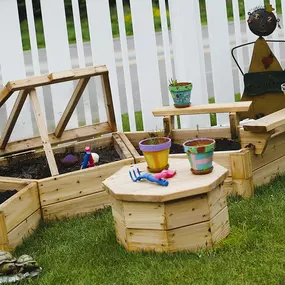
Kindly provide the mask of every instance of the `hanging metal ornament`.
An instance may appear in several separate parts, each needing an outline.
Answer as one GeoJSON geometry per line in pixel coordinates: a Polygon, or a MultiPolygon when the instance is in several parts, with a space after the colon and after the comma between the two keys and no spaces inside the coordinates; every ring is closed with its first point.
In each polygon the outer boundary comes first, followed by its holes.
{"type": "Polygon", "coordinates": [[[273,12],[274,8],[273,9],[271,4],[269,6],[257,8],[252,12],[248,13],[249,17],[247,21],[249,27],[252,32],[253,33],[258,36],[261,37],[267,36],[273,33],[276,28],[278,22],[278,26],[280,27],[279,22],[280,20],[276,18],[276,17],[273,12]]]}

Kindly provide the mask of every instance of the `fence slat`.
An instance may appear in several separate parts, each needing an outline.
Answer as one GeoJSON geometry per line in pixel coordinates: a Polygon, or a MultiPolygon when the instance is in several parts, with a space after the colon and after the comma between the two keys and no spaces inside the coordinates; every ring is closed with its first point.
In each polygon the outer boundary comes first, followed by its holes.
{"type": "MultiPolygon", "coordinates": [[[[10,80],[22,79],[26,76],[22,44],[17,2],[16,0],[0,0],[0,34],[3,41],[0,45],[1,61],[1,67],[3,86],[10,80]]],[[[32,122],[30,108],[30,102],[27,100],[23,107],[17,123],[11,136],[10,142],[11,141],[27,138],[33,136],[32,122]]],[[[9,116],[18,94],[14,94],[6,103],[7,116],[9,116]]]]}
{"type": "MultiPolygon", "coordinates": [[[[35,22],[33,10],[33,5],[32,0],[25,0],[26,7],[27,19],[31,49],[32,61],[34,73],[34,75],[39,75],[41,74],[40,69],[40,65],[38,49],[36,33],[35,24],[35,22]]],[[[37,90],[38,99],[42,108],[42,114],[45,119],[46,117],[45,106],[44,101],[43,88],[39,87],[37,90]]]]}
{"type": "MultiPolygon", "coordinates": [[[[84,49],[83,43],[82,32],[79,7],[78,0],[72,0],[72,8],[74,24],[76,40],[77,51],[79,67],[82,68],[86,67],[84,49]]],[[[92,119],[91,106],[90,102],[88,89],[86,88],[80,100],[81,101],[82,100],[83,102],[85,117],[86,124],[88,125],[92,124],[92,119]]]]}
{"type": "MultiPolygon", "coordinates": [[[[234,90],[231,58],[230,51],[230,41],[229,36],[227,14],[225,2],[224,0],[206,0],[206,4],[209,36],[210,42],[211,54],[212,72],[214,88],[215,100],[218,103],[226,102],[230,102],[234,101],[234,90]]],[[[229,124],[229,119],[226,114],[217,114],[217,125],[229,124]]]]}
{"type": "Polygon", "coordinates": [[[117,7],[118,23],[119,25],[120,39],[122,55],[123,67],[125,82],[126,95],[129,118],[130,128],[131,132],[136,130],[136,124],[134,110],[134,103],[132,90],[131,79],[129,61],[129,56],[127,43],[126,30],[125,25],[124,14],[123,1],[121,0],[116,0],[117,7]]]}
{"type": "MultiPolygon", "coordinates": [[[[67,31],[66,19],[64,1],[62,0],[41,0],[41,8],[43,23],[45,39],[47,57],[49,72],[57,72],[71,69],[71,65],[69,45],[67,31]]],[[[55,123],[56,125],[59,121],[61,116],[74,90],[74,86],[72,82],[67,82],[54,85],[51,86],[54,115],[55,123]]],[[[78,125],[77,115],[75,111],[68,124],[67,129],[76,128],[78,125]]],[[[45,110],[50,112],[52,110],[45,110]]]]}
{"type": "MultiPolygon", "coordinates": [[[[232,2],[233,6],[234,26],[235,32],[235,36],[236,44],[237,46],[242,44],[243,42],[242,40],[241,25],[239,5],[239,1],[237,0],[233,0],[232,2]]],[[[244,62],[244,58],[242,48],[239,48],[236,52],[236,54],[237,60],[243,72],[247,72],[243,69],[245,69],[244,62]]],[[[240,94],[242,94],[244,90],[243,76],[239,70],[238,69],[239,80],[239,84],[240,94]]],[[[235,66],[236,68],[238,67],[236,66],[235,66]]]]}
{"type": "MultiPolygon", "coordinates": [[[[205,70],[204,51],[202,40],[202,34],[199,13],[199,5],[197,1],[193,0],[170,0],[169,2],[171,25],[175,70],[176,77],[178,81],[188,81],[192,82],[193,86],[191,101],[194,104],[208,104],[208,96],[205,70]]],[[[181,117],[181,126],[184,128],[189,127],[194,128],[198,125],[201,127],[209,126],[210,124],[208,115],[195,115],[186,117],[186,116],[181,117]]]]}
{"type": "Polygon", "coordinates": [[[162,128],[162,120],[154,118],[152,114],[152,108],[162,106],[162,100],[160,82],[159,71],[156,42],[153,18],[152,5],[152,0],[131,0],[130,3],[132,15],[134,38],[138,76],[140,94],[143,117],[144,129],[147,131],[151,131],[162,128]]]}
{"type": "MultiPolygon", "coordinates": [[[[118,80],[116,68],[114,47],[113,40],[110,13],[109,0],[86,0],[88,21],[89,23],[90,36],[92,53],[93,63],[95,65],[105,64],[109,71],[109,75],[113,101],[117,126],[118,130],[121,131],[122,129],[122,123],[120,102],[118,84],[118,80]]],[[[103,98],[103,94],[98,88],[100,87],[96,83],[96,89],[99,96],[100,93],[100,98],[98,95],[98,102],[99,114],[100,120],[107,119],[106,112],[102,112],[105,108],[103,98]]]]}
{"type": "MultiPolygon", "coordinates": [[[[273,43],[273,52],[276,58],[280,61],[281,61],[280,48],[280,44],[278,43],[273,43]]],[[[273,13],[275,14],[278,19],[277,8],[276,2],[275,0],[271,0],[270,3],[275,10],[273,13]]],[[[279,35],[279,28],[277,27],[273,34],[270,36],[274,39],[278,39],[279,38],[278,33],[279,35]]]]}
{"type": "MultiPolygon", "coordinates": [[[[171,59],[171,50],[169,38],[169,33],[167,19],[167,14],[166,9],[165,0],[159,0],[160,15],[162,32],[163,43],[164,53],[165,63],[167,82],[172,78],[173,78],[172,64],[171,59]]],[[[172,104],[172,98],[170,92],[168,92],[169,96],[169,104],[172,104]]]]}

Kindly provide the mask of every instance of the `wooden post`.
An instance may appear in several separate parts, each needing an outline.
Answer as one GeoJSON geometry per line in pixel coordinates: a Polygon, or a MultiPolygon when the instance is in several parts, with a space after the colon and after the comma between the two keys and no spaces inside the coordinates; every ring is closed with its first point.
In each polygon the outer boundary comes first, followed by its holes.
{"type": "Polygon", "coordinates": [[[170,116],[172,115],[168,116],[164,116],[163,120],[164,128],[164,136],[167,137],[171,138],[172,132],[172,131],[174,128],[174,116],[170,116]]]}
{"type": "Polygon", "coordinates": [[[88,78],[84,78],[80,79],[75,89],[67,106],[56,128],[55,133],[54,133],[57,138],[61,137],[78,103],[90,79],[90,77],[86,77],[88,78]]]}
{"type": "Polygon", "coordinates": [[[107,114],[108,122],[113,132],[116,132],[117,130],[116,122],[115,117],[113,102],[111,93],[111,89],[110,85],[108,72],[107,72],[102,75],[101,74],[102,86],[103,84],[104,97],[105,103],[107,108],[106,109],[107,114]]]}
{"type": "Polygon", "coordinates": [[[20,91],[16,100],[13,107],[5,127],[2,133],[1,139],[0,142],[0,149],[5,149],[15,125],[21,111],[26,99],[29,92],[25,89],[20,91]]]}
{"type": "Polygon", "coordinates": [[[238,114],[234,112],[230,112],[229,115],[230,122],[231,138],[234,140],[238,139],[240,135],[239,132],[239,118],[238,114]]]}
{"type": "Polygon", "coordinates": [[[230,155],[231,168],[232,172],[233,188],[235,193],[232,194],[235,194],[240,195],[246,198],[248,198],[252,197],[254,193],[253,176],[252,168],[251,153],[249,150],[243,150],[242,152],[238,153],[234,153],[230,155]]]}
{"type": "Polygon", "coordinates": [[[57,166],[55,159],[49,139],[48,133],[42,114],[40,109],[40,105],[38,100],[36,91],[37,90],[34,89],[30,90],[30,97],[37,124],[41,138],[43,146],[47,159],[52,176],[58,175],[59,174],[57,166]]]}
{"type": "Polygon", "coordinates": [[[6,225],[5,219],[5,215],[3,211],[1,211],[0,214],[0,250],[9,251],[9,244],[6,225]]]}

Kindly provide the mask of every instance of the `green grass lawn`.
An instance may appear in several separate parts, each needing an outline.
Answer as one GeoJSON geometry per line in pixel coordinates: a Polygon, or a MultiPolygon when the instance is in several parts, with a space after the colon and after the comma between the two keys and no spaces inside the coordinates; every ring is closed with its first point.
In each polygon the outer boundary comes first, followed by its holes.
{"type": "Polygon", "coordinates": [[[212,249],[195,253],[189,253],[185,252],[172,254],[138,253],[128,253],[116,241],[112,215],[109,208],[91,215],[65,221],[42,224],[38,230],[19,247],[15,250],[15,255],[30,254],[38,261],[43,268],[43,272],[39,278],[29,282],[24,282],[20,284],[54,284],[58,285],[101,284],[195,284],[205,285],[210,284],[252,284],[285,284],[285,177],[279,177],[270,184],[256,189],[256,196],[249,200],[245,200],[234,198],[229,199],[229,209],[231,232],[228,238],[212,249]]]}

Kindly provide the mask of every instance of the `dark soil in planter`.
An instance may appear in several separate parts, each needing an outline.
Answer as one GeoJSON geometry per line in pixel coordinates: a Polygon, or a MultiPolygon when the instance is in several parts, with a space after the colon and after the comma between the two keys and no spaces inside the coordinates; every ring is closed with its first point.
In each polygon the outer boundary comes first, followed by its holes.
{"type": "MultiPolygon", "coordinates": [[[[222,151],[237,150],[241,149],[241,146],[239,142],[231,141],[233,140],[223,139],[216,139],[216,146],[215,151],[222,151]]],[[[171,148],[170,149],[170,154],[175,154],[184,153],[184,150],[183,145],[177,144],[172,144],[171,148]]],[[[137,150],[140,155],[142,155],[142,153],[139,148],[137,150]]]]}
{"type": "MultiPolygon", "coordinates": [[[[52,176],[51,175],[46,157],[42,156],[43,157],[32,158],[21,161],[13,162],[13,161],[7,166],[0,166],[0,176],[16,177],[20,178],[33,179],[40,179],[52,176]]],[[[81,164],[84,158],[85,152],[80,153],[72,153],[79,158],[78,162],[74,165],[69,167],[64,166],[60,161],[69,153],[61,154],[55,154],[56,163],[60,174],[71,172],[78,170],[80,170],[81,164]]],[[[102,165],[108,163],[120,160],[119,155],[113,147],[108,147],[106,148],[96,149],[96,152],[100,157],[98,165],[102,165]]]]}
{"type": "Polygon", "coordinates": [[[15,190],[5,190],[7,191],[0,192],[0,204],[1,204],[17,193],[17,191],[15,190]]]}

